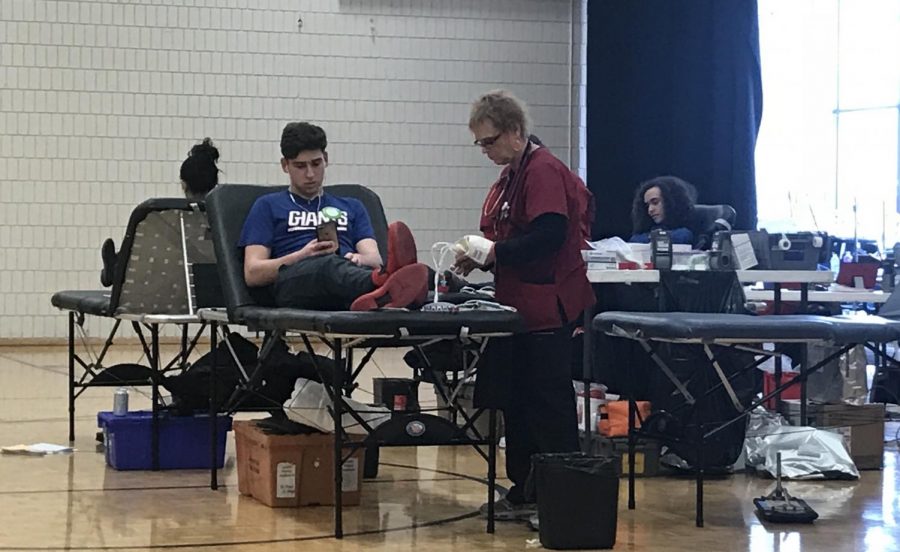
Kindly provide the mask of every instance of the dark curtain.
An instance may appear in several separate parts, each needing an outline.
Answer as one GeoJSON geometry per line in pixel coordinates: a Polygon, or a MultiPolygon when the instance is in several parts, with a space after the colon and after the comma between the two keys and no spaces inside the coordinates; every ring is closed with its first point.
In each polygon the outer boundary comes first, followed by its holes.
{"type": "Polygon", "coordinates": [[[762,111],[757,0],[592,0],[588,6],[587,91],[587,184],[598,199],[594,237],[627,236],[631,235],[630,208],[635,189],[641,181],[669,173],[687,180],[697,187],[699,204],[730,204],[737,210],[737,228],[755,228],[757,218],[754,163],[754,149],[762,111]]]}

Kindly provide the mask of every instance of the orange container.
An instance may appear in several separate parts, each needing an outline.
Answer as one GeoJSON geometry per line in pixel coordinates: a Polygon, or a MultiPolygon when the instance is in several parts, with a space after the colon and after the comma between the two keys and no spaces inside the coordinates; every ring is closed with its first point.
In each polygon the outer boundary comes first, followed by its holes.
{"type": "MultiPolygon", "coordinates": [[[[621,400],[619,401],[612,401],[601,407],[601,418],[598,422],[598,433],[608,437],[619,437],[628,435],[628,400],[621,400]]],[[[651,414],[651,403],[648,401],[636,401],[638,417],[635,422],[635,428],[641,428],[640,420],[645,419],[651,414]]]]}

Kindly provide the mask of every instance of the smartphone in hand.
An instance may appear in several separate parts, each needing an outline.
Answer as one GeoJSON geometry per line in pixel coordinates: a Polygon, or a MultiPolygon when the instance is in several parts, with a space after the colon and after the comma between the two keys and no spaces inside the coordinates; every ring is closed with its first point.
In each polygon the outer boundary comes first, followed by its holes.
{"type": "Polygon", "coordinates": [[[316,228],[317,238],[319,242],[330,241],[339,246],[337,226],[337,221],[330,221],[321,224],[316,228]]]}

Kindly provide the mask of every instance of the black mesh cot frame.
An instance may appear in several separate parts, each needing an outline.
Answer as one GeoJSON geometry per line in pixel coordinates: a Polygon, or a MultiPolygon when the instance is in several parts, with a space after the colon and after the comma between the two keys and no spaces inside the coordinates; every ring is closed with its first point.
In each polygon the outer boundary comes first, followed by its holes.
{"type": "Polygon", "coordinates": [[[75,400],[89,387],[139,386],[150,385],[152,389],[153,419],[153,466],[158,468],[158,385],[160,375],[169,370],[183,368],[203,331],[205,325],[197,315],[196,293],[191,268],[193,264],[210,264],[215,262],[213,247],[208,237],[208,225],[203,204],[182,198],[148,199],[136,207],[131,214],[118,258],[111,290],[66,290],[55,293],[50,300],[54,306],[68,312],[69,440],[74,441],[75,400]],[[140,341],[149,366],[129,365],[106,366],[104,362],[123,321],[129,322],[140,341]],[[159,332],[161,324],[175,324],[182,327],[180,352],[164,364],[159,352],[159,332]],[[113,326],[98,353],[89,341],[84,322],[88,316],[114,319],[113,326]],[[200,324],[199,330],[191,336],[189,332],[189,324],[200,324]],[[81,342],[82,353],[76,349],[76,333],[81,342]],[[76,376],[76,364],[84,371],[76,376]]]}
{"type": "MultiPolygon", "coordinates": [[[[868,317],[864,319],[802,315],[756,316],[737,314],[691,313],[678,312],[660,313],[611,311],[598,314],[592,321],[593,330],[638,341],[654,362],[681,392],[687,403],[693,405],[707,397],[716,387],[726,387],[735,403],[733,416],[725,421],[708,424],[699,423],[697,428],[695,473],[696,484],[695,522],[698,528],[703,526],[703,484],[704,474],[703,455],[704,443],[731,425],[742,422],[756,407],[777,396],[789,385],[798,382],[804,384],[809,375],[859,344],[892,342],[900,338],[900,322],[877,317],[868,317]],[[811,367],[801,360],[799,375],[795,380],[778,385],[771,392],[747,405],[740,405],[717,361],[716,347],[744,350],[760,354],[772,354],[753,346],[761,343],[795,343],[804,345],[818,343],[835,346],[838,350],[811,367]],[[692,397],[656,353],[654,345],[662,342],[700,345],[704,348],[711,365],[721,382],[700,397],[692,397]]],[[[635,437],[641,432],[635,429],[635,398],[629,393],[629,429],[628,436],[629,458],[629,509],[635,509],[634,478],[635,437]]],[[[805,385],[801,385],[801,420],[806,418],[805,385]]]]}
{"type": "MultiPolygon", "coordinates": [[[[245,326],[251,330],[266,332],[269,343],[286,334],[300,335],[308,350],[312,352],[311,338],[317,338],[327,344],[333,354],[334,367],[330,378],[322,378],[333,405],[331,412],[335,430],[334,453],[336,459],[334,475],[334,536],[342,539],[342,466],[355,450],[366,446],[471,445],[488,461],[488,533],[494,530],[493,510],[496,469],[496,412],[488,409],[490,431],[488,436],[481,436],[472,424],[484,410],[477,411],[471,417],[460,411],[466,421],[462,427],[430,414],[409,414],[396,417],[374,430],[344,402],[343,397],[349,396],[361,365],[354,368],[352,354],[355,349],[367,349],[361,363],[367,362],[376,347],[419,347],[437,340],[452,339],[468,342],[480,342],[491,337],[510,335],[523,329],[521,317],[515,312],[474,312],[444,313],[398,310],[372,312],[318,311],[260,306],[244,283],[241,250],[236,246],[243,223],[251,206],[260,195],[286,188],[245,185],[219,186],[209,194],[206,200],[226,305],[226,310],[201,310],[200,316],[211,323],[213,352],[219,329],[226,324],[245,326]],[[341,424],[342,416],[346,411],[369,433],[363,441],[350,441],[341,424]],[[443,436],[436,438],[426,433],[418,435],[411,429],[415,423],[432,424],[443,436]]],[[[373,192],[360,185],[328,186],[325,191],[360,199],[370,213],[377,233],[378,221],[384,219],[381,203],[373,192]]],[[[249,376],[248,387],[263,376],[257,372],[249,376]]],[[[216,424],[210,424],[211,442],[215,442],[216,424]]],[[[215,468],[211,472],[211,487],[217,488],[215,468]]],[[[266,353],[267,347],[265,343],[259,352],[262,358],[266,353]]],[[[387,250],[385,243],[378,243],[382,252],[387,250]]]]}

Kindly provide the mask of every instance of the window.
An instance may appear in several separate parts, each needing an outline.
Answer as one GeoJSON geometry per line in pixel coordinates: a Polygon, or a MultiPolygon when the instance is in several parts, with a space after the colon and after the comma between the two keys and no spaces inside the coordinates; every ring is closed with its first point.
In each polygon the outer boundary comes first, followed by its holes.
{"type": "Polygon", "coordinates": [[[760,227],[782,231],[819,229],[843,237],[859,236],[890,245],[900,240],[900,213],[898,154],[900,147],[900,0],[794,0],[759,0],[759,14],[763,93],[763,119],[756,150],[757,193],[760,227]]]}

